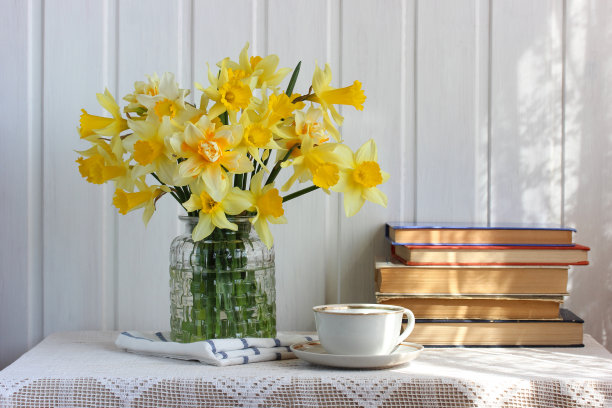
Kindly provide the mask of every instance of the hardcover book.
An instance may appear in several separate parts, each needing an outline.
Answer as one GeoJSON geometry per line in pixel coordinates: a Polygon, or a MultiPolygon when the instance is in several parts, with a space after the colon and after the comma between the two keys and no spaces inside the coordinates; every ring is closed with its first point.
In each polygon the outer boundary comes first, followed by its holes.
{"type": "Polygon", "coordinates": [[[387,293],[422,294],[469,294],[535,294],[566,295],[568,280],[568,266],[562,266],[461,266],[408,266],[402,263],[394,261],[387,261],[383,258],[377,258],[375,265],[376,270],[375,277],[377,291],[387,293]]]}
{"type": "Polygon", "coordinates": [[[418,319],[479,319],[502,320],[523,319],[560,320],[560,306],[563,301],[563,296],[521,295],[504,295],[500,296],[490,295],[415,295],[376,293],[376,303],[401,306],[411,310],[418,319]]]}
{"type": "Polygon", "coordinates": [[[450,319],[446,320],[426,319],[417,319],[414,330],[406,340],[428,346],[496,346],[500,347],[511,346],[531,346],[535,347],[552,346],[564,346],[579,347],[583,346],[583,320],[567,309],[560,309],[560,319],[550,320],[472,320],[450,319]]]}
{"type": "Polygon", "coordinates": [[[571,246],[471,246],[437,245],[430,246],[392,245],[391,249],[394,256],[407,265],[588,265],[587,253],[591,248],[576,244],[571,246]]]}
{"type": "Polygon", "coordinates": [[[532,245],[572,245],[575,229],[557,226],[496,225],[495,226],[458,224],[451,223],[442,225],[391,222],[386,224],[386,235],[394,244],[413,245],[519,245],[523,246],[532,245]]]}

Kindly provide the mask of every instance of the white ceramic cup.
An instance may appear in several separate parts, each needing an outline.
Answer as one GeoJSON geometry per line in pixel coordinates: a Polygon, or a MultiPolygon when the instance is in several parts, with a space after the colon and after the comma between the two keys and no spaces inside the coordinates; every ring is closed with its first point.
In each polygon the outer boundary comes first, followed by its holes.
{"type": "Polygon", "coordinates": [[[396,346],[407,338],[414,328],[415,320],[413,313],[409,310],[399,306],[375,304],[338,304],[334,305],[321,305],[313,308],[317,330],[320,342],[323,347],[329,354],[350,355],[386,355],[392,352],[396,346]],[[406,329],[400,334],[403,315],[407,317],[408,323],[406,329]]]}

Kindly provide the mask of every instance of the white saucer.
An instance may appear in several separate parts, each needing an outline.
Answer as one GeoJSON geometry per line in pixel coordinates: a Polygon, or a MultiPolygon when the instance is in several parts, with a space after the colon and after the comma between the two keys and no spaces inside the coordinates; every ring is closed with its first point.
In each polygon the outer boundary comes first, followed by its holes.
{"type": "Polygon", "coordinates": [[[406,342],[401,343],[395,351],[388,355],[346,355],[328,354],[318,341],[311,341],[292,345],[290,348],[297,357],[308,362],[321,365],[344,368],[387,368],[406,363],[417,358],[420,353],[423,349],[422,345],[406,342]]]}

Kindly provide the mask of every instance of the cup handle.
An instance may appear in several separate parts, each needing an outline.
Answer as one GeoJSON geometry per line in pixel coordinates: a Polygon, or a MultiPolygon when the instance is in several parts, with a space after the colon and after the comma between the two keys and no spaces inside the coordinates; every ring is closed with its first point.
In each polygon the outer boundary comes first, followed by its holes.
{"type": "Polygon", "coordinates": [[[415,323],[415,319],[414,315],[411,310],[404,308],[403,315],[401,316],[406,316],[408,321],[406,329],[400,334],[396,343],[398,345],[406,339],[410,334],[413,331],[415,323]]]}

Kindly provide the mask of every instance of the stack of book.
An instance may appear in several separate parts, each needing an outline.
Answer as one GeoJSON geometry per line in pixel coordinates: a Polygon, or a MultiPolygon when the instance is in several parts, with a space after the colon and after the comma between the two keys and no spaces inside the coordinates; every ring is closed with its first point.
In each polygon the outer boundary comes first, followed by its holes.
{"type": "Polygon", "coordinates": [[[583,342],[583,320],[561,306],[567,291],[569,265],[588,265],[588,247],[573,243],[575,229],[565,228],[500,226],[488,227],[449,225],[436,226],[396,223],[389,223],[386,228],[387,238],[391,243],[391,258],[376,260],[377,303],[403,306],[412,310],[417,320],[414,330],[407,340],[429,346],[581,346],[583,342]]]}

